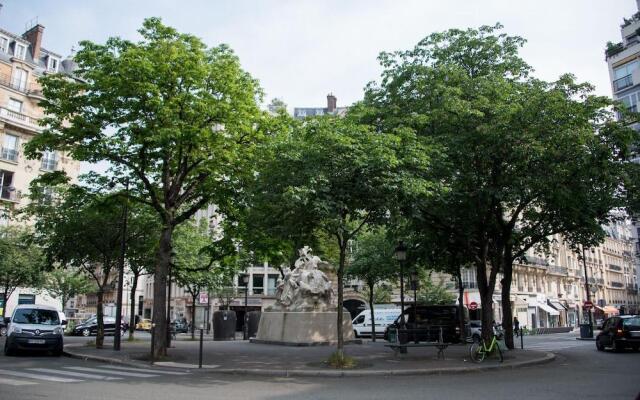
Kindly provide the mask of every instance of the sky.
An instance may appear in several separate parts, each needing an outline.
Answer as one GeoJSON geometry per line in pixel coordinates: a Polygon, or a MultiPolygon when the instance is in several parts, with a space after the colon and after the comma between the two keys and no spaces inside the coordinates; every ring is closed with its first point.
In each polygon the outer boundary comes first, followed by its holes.
{"type": "Polygon", "coordinates": [[[211,47],[226,42],[237,53],[244,68],[259,80],[266,94],[266,102],[275,97],[281,98],[290,108],[326,106],[326,94],[333,93],[338,99],[338,106],[346,106],[362,98],[364,85],[379,77],[380,69],[376,58],[380,52],[410,49],[421,39],[433,32],[454,28],[464,28],[503,23],[506,34],[523,36],[527,41],[520,54],[535,70],[535,77],[552,81],[565,72],[573,73],[579,80],[594,83],[597,94],[611,96],[611,90],[604,50],[607,41],[620,42],[620,23],[637,11],[636,0],[291,0],[108,0],[0,0],[4,6],[0,12],[0,27],[14,33],[21,33],[36,20],[44,26],[43,46],[66,57],[80,39],[103,43],[108,37],[117,36],[136,41],[139,37],[137,31],[145,18],[155,16],[182,32],[193,33],[211,47]]]}

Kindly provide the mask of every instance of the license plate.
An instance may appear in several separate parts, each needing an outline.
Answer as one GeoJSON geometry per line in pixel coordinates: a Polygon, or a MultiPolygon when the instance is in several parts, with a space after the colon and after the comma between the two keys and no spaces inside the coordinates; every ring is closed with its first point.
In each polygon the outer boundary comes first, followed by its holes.
{"type": "Polygon", "coordinates": [[[45,340],[43,339],[28,339],[28,344],[45,344],[45,340]]]}

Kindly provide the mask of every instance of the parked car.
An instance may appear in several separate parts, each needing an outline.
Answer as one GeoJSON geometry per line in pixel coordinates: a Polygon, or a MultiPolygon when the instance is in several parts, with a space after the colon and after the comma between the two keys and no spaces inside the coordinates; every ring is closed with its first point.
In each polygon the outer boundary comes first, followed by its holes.
{"type": "Polygon", "coordinates": [[[173,329],[172,330],[176,333],[185,333],[189,332],[189,325],[186,320],[187,319],[178,319],[180,320],[176,320],[171,323],[173,329]]]}
{"type": "MultiPolygon", "coordinates": [[[[405,316],[406,328],[411,331],[405,336],[407,341],[417,341],[421,342],[430,341],[438,341],[441,330],[444,343],[458,343],[462,341],[462,334],[460,331],[458,315],[458,307],[454,305],[448,306],[432,305],[418,305],[414,313],[414,306],[407,307],[404,313],[405,316]]],[[[395,321],[386,328],[384,335],[385,340],[389,341],[389,330],[392,328],[399,328],[401,325],[401,314],[395,321]]]]}
{"type": "MultiPolygon", "coordinates": [[[[75,336],[84,336],[86,337],[97,334],[97,317],[92,317],[75,326],[71,334],[75,336]]],[[[104,327],[104,335],[113,335],[115,331],[115,318],[111,317],[103,317],[104,327]]]]}
{"type": "MultiPolygon", "coordinates": [[[[374,308],[374,312],[376,336],[382,336],[387,326],[395,321],[400,314],[400,308],[374,308]]],[[[372,329],[371,318],[371,309],[365,309],[353,319],[352,324],[354,330],[354,334],[356,338],[363,336],[371,336],[372,329]]]]}
{"type": "Polygon", "coordinates": [[[636,351],[640,349],[640,315],[625,315],[623,316],[617,316],[606,319],[603,324],[602,329],[596,337],[596,348],[601,351],[608,347],[615,352],[628,348],[632,348],[636,351]]]}
{"type": "Polygon", "coordinates": [[[141,319],[136,325],[136,330],[141,330],[150,331],[151,329],[152,324],[150,319],[141,319]]]}
{"type": "Polygon", "coordinates": [[[5,324],[8,324],[7,335],[4,347],[4,355],[9,356],[24,350],[33,350],[50,351],[56,356],[61,356],[63,349],[63,331],[66,321],[61,321],[57,310],[53,307],[43,305],[25,304],[23,305],[18,305],[14,310],[12,317],[4,319],[5,324]]]}
{"type": "Polygon", "coordinates": [[[480,341],[482,337],[482,321],[480,320],[470,320],[468,324],[467,325],[468,332],[467,333],[469,339],[474,342],[480,342],[480,341]]]}

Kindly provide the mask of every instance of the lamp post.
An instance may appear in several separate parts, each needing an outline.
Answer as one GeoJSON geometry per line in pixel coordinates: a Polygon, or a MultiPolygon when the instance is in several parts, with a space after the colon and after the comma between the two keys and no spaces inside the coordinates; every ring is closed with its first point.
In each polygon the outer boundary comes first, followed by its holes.
{"type": "MultiPolygon", "coordinates": [[[[122,227],[119,262],[118,281],[116,305],[116,316],[114,338],[114,350],[119,351],[121,347],[121,335],[122,305],[123,291],[124,269],[126,249],[127,222],[128,216],[128,196],[125,199],[123,206],[122,227]]],[[[125,178],[125,193],[128,195],[129,187],[129,179],[125,178]]],[[[114,183],[112,180],[111,185],[114,183]]]]}
{"type": "Polygon", "coordinates": [[[404,305],[404,262],[406,259],[407,253],[407,249],[403,242],[399,241],[398,245],[395,249],[394,254],[394,258],[399,262],[400,266],[400,285],[401,309],[401,325],[402,329],[406,329],[406,323],[404,313],[405,308],[404,305]]]}
{"type": "MultiPolygon", "coordinates": [[[[592,304],[591,301],[589,282],[588,271],[586,263],[586,255],[584,245],[582,251],[582,257],[585,279],[585,283],[586,297],[588,302],[592,304]]],[[[589,331],[588,338],[593,338],[593,325],[591,309],[588,309],[587,311],[589,319],[589,331]]],[[[592,251],[593,254],[593,248],[592,251]]]]}
{"type": "Polygon", "coordinates": [[[248,311],[247,313],[248,307],[248,291],[249,275],[247,274],[248,275],[244,275],[242,279],[245,287],[245,293],[244,314],[243,335],[243,339],[246,340],[248,339],[248,311]]]}

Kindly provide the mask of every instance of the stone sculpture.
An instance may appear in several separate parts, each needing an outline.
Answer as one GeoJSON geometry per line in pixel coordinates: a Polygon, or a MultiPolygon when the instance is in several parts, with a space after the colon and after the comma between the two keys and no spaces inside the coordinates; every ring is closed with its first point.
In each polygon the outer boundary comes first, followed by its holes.
{"type": "Polygon", "coordinates": [[[324,272],[319,269],[320,266],[328,266],[320,258],[311,254],[312,250],[308,245],[299,250],[299,256],[294,265],[294,269],[286,272],[284,278],[281,278],[278,282],[276,293],[276,303],[272,310],[283,311],[303,311],[307,312],[314,311],[334,311],[336,307],[333,301],[334,298],[332,285],[324,272]]]}

